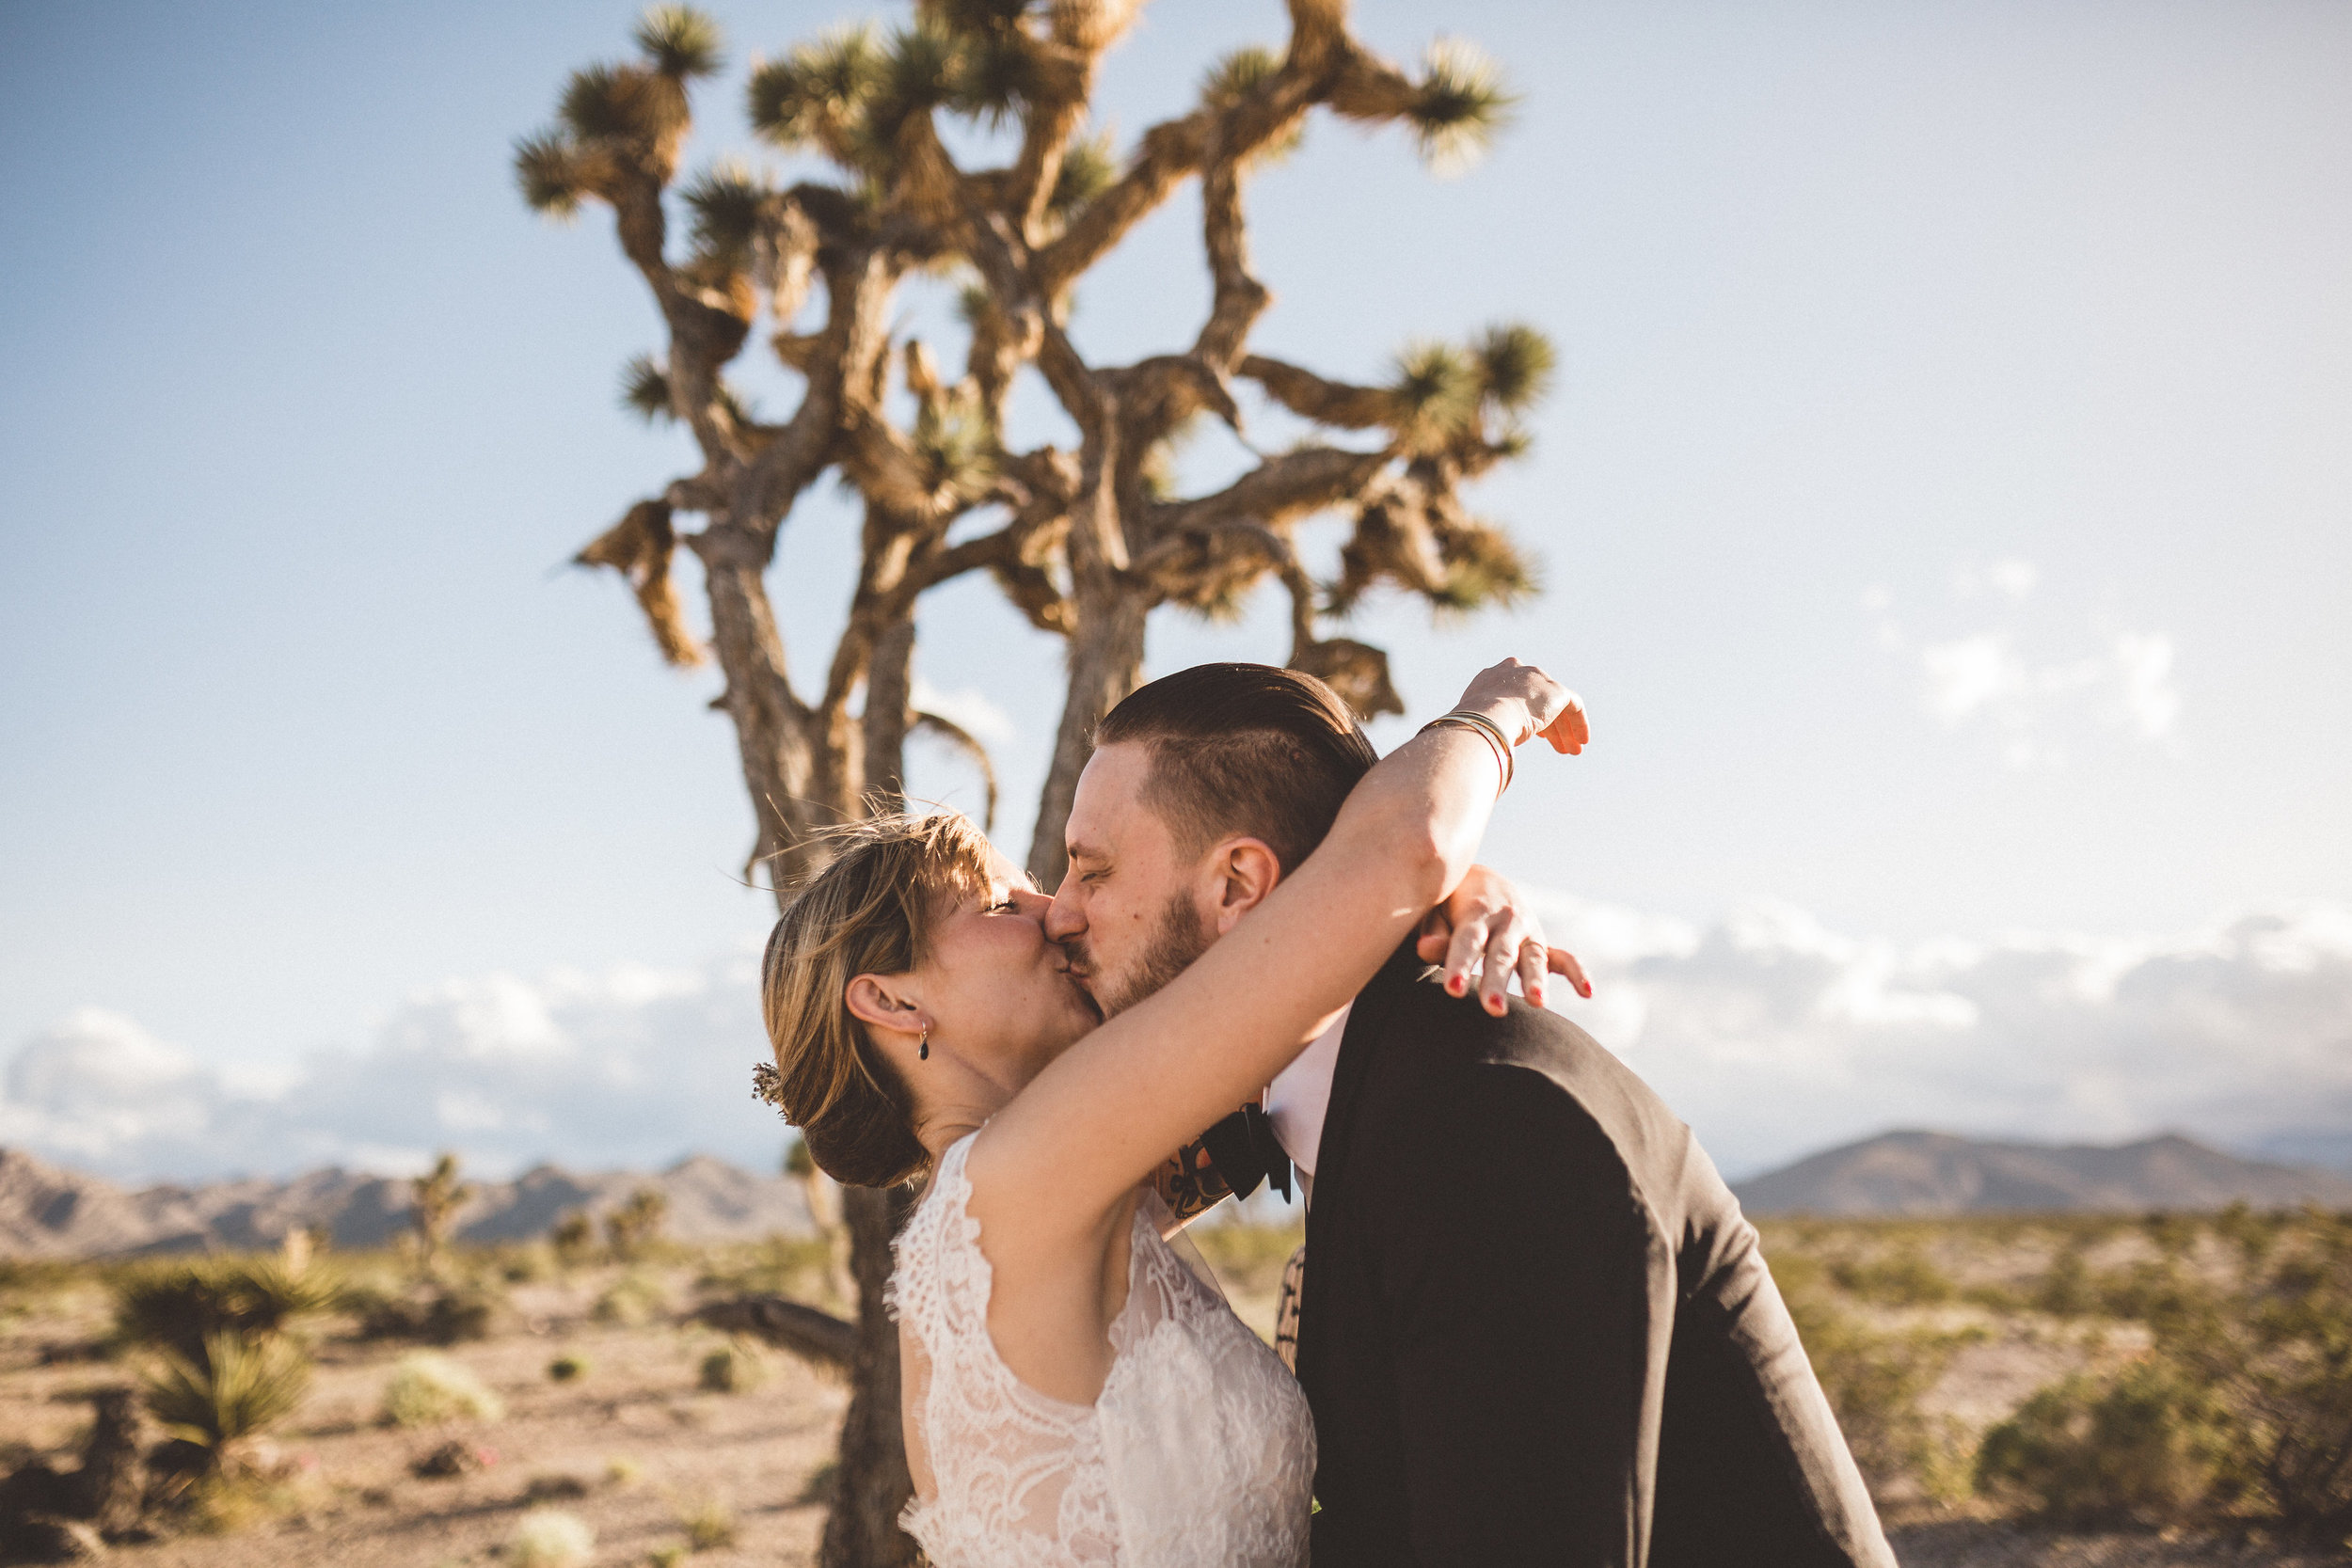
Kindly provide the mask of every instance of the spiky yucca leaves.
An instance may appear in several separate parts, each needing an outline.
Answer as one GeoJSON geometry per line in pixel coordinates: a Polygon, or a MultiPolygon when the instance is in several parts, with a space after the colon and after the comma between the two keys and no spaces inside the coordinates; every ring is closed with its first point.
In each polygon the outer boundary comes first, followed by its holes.
{"type": "Polygon", "coordinates": [[[866,103],[882,76],[883,56],[871,24],[860,24],[834,28],[812,42],[797,45],[785,58],[756,66],[749,83],[749,113],[754,129],[771,144],[788,150],[812,146],[846,166],[855,166],[866,103]]]}
{"type": "Polygon", "coordinates": [[[556,126],[516,141],[514,166],[525,200],[537,212],[568,219],[588,196],[613,198],[626,172],[632,168],[666,183],[691,122],[686,83],[716,72],[722,61],[722,37],[714,21],[690,7],[661,4],[647,12],[635,30],[641,61],[593,65],[573,72],[559,102],[556,126]]]}
{"type": "MultiPolygon", "coordinates": [[[[1263,46],[1247,45],[1232,51],[1217,60],[1202,76],[1200,90],[1203,105],[1222,110],[1242,102],[1270,83],[1281,69],[1281,55],[1263,46]]],[[[1304,120],[1266,143],[1255,155],[1256,162],[1274,163],[1296,150],[1304,139],[1304,120]]]]}
{"type": "Polygon", "coordinates": [[[1057,221],[1065,222],[1104,191],[1118,179],[1119,167],[1107,129],[1090,134],[1083,131],[1073,135],[1066,147],[1048,205],[1049,214],[1057,221]]]}
{"type": "Polygon", "coordinates": [[[966,396],[946,395],[923,400],[912,435],[912,445],[924,463],[933,505],[946,510],[985,495],[996,473],[997,448],[993,432],[975,400],[966,396]]]}
{"type": "Polygon", "coordinates": [[[723,34],[714,21],[700,11],[685,5],[662,4],[649,8],[633,31],[633,39],[657,72],[679,80],[714,75],[723,63],[723,34]]]}
{"type": "Polygon", "coordinates": [[[1523,324],[1499,324],[1486,329],[1470,347],[1482,396],[1508,414],[1518,415],[1540,401],[1549,390],[1557,362],[1551,343],[1536,329],[1523,324]]]}
{"type": "Polygon", "coordinates": [[[1464,171],[1481,157],[1498,133],[1509,125],[1518,99],[1505,88],[1500,66],[1484,51],[1465,40],[1442,39],[1432,44],[1425,57],[1424,71],[1407,113],[1422,157],[1432,172],[1445,178],[1464,171]]]}
{"type": "Polygon", "coordinates": [[[679,193],[692,216],[691,240],[697,253],[737,271],[748,268],[764,213],[775,198],[774,188],[767,180],[738,159],[723,159],[696,176],[679,193]]]}
{"type": "Polygon", "coordinates": [[[1438,342],[1419,342],[1409,345],[1396,359],[1391,387],[1406,417],[1397,433],[1409,449],[1425,450],[1443,445],[1469,429],[1478,411],[1480,380],[1473,361],[1455,346],[1438,342]]]}
{"type": "MultiPolygon", "coordinates": [[[[677,668],[693,668],[702,662],[705,653],[688,628],[670,568],[676,542],[670,507],[664,501],[645,500],[633,505],[621,520],[573,558],[578,565],[609,567],[621,573],[631,587],[665,661],[677,668]]],[[[661,384],[662,411],[669,409],[666,379],[661,384]]],[[[660,376],[660,369],[647,362],[643,369],[648,376],[660,376]]],[[[650,396],[650,384],[642,388],[650,396]]]]}
{"type": "Polygon", "coordinates": [[[588,162],[567,135],[556,131],[546,131],[520,138],[514,149],[517,182],[527,204],[543,215],[567,221],[578,214],[581,198],[593,189],[594,178],[588,162]]]}
{"type": "Polygon", "coordinates": [[[277,1259],[243,1259],[225,1261],[177,1265],[132,1274],[116,1286],[115,1338],[119,1343],[154,1347],[201,1366],[211,1340],[223,1335],[257,1338],[283,1334],[299,1320],[330,1307],[337,1299],[338,1286],[320,1270],[308,1269],[296,1275],[277,1259]]]}
{"type": "Polygon", "coordinates": [[[168,1434],[201,1449],[207,1468],[218,1470],[242,1440],[256,1436],[297,1409],[310,1383],[311,1365],[297,1346],[279,1337],[221,1332],[207,1337],[198,1358],[169,1352],[144,1380],[147,1405],[168,1434]]]}
{"type": "MultiPolygon", "coordinates": [[[[642,354],[630,359],[623,369],[621,404],[649,423],[675,420],[675,413],[666,370],[650,356],[642,354]]],[[[585,550],[580,559],[584,564],[615,564],[608,561],[587,562],[585,550]]],[[[603,543],[602,539],[588,548],[595,551],[603,543]]]]}
{"type": "Polygon", "coordinates": [[[1491,606],[1513,608],[1540,590],[1534,568],[1503,529],[1475,520],[1433,530],[1445,573],[1437,592],[1429,596],[1433,606],[1442,612],[1464,614],[1491,606]]]}

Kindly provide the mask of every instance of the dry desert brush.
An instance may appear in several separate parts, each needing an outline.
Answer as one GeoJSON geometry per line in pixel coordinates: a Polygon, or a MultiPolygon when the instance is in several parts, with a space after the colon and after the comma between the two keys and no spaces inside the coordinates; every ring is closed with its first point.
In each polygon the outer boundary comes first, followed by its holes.
{"type": "MultiPolygon", "coordinates": [[[[1140,0],[921,0],[896,28],[846,24],[755,62],[742,88],[752,126],[793,179],[731,156],[683,168],[698,93],[726,64],[718,26],[688,7],[658,6],[637,26],[633,55],[572,73],[549,126],[516,144],[515,170],[527,203],[556,219],[600,208],[659,311],[663,341],[623,370],[624,404],[691,436],[691,467],[629,504],[576,559],[624,578],[665,660],[688,668],[714,658],[756,829],[749,864],[783,895],[825,853],[819,830],[898,801],[909,732],[930,731],[989,768],[971,736],[910,700],[917,602],[933,586],[985,572],[1031,625],[1067,640],[1067,689],[1051,767],[1036,813],[1031,868],[1049,885],[1061,872],[1063,826],[1094,721],[1139,681],[1149,614],[1163,604],[1224,615],[1269,579],[1289,595],[1292,664],[1325,677],[1365,714],[1402,711],[1381,651],[1327,630],[1376,585],[1393,585],[1446,611],[1507,601],[1532,589],[1531,568],[1507,532],[1470,511],[1464,487],[1528,446],[1523,419],[1549,383],[1552,351],[1532,329],[1501,325],[1466,343],[1407,346],[1387,374],[1355,384],[1249,348],[1272,294],[1251,267],[1244,197],[1253,174],[1295,146],[1314,115],[1403,130],[1433,167],[1459,168],[1507,118],[1511,101],[1492,65],[1466,44],[1439,44],[1413,70],[1381,59],[1351,33],[1345,0],[1291,0],[1281,47],[1235,49],[1207,73],[1186,108],[1120,146],[1101,127],[1092,102],[1102,58],[1136,23],[1140,0]],[[1089,360],[1067,330],[1076,289],[1150,215],[1197,181],[1208,309],[1168,327],[1166,350],[1126,363],[1089,360]],[[838,637],[797,679],[786,656],[795,597],[771,598],[768,578],[784,525],[829,473],[855,498],[857,563],[838,637]],[[1217,488],[1186,490],[1172,448],[1201,420],[1225,424],[1252,461],[1217,488]],[[1298,529],[1326,515],[1343,524],[1336,576],[1318,583],[1301,562],[1298,529]],[[934,344],[908,330],[910,302],[924,291],[961,293],[934,344]],[[749,367],[782,372],[797,402],[772,413],[738,389],[749,367]],[[1246,406],[1309,433],[1276,451],[1247,441],[1246,406]],[[1012,413],[1025,378],[1068,425],[1031,433],[1012,413]],[[707,638],[686,611],[679,551],[698,565],[707,638]]],[[[895,1336],[881,1307],[894,1199],[847,1194],[860,1336],[838,1491],[819,1559],[829,1564],[904,1562],[914,1548],[894,1524],[909,1485],[898,1440],[895,1336]]]]}

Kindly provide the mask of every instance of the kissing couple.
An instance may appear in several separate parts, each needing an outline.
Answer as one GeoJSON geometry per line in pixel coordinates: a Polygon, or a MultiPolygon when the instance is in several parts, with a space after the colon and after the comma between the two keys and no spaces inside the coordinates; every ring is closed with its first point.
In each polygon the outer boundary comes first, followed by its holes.
{"type": "Polygon", "coordinates": [[[1509,658],[1477,675],[1454,709],[1379,759],[1340,699],[1312,676],[1255,664],[1201,665],[1142,687],[1103,719],[1068,821],[1069,874],[1049,897],[957,815],[888,817],[852,827],[777,923],[763,959],[763,1009],[775,1057],[757,1076],[824,1170],[844,1182],[924,1188],[895,1246],[906,1447],[915,1493],[902,1522],[938,1568],[1190,1568],[1756,1564],[1893,1566],[1894,1558],[1747,1222],[1692,1133],[1612,1053],[1539,1003],[1549,973],[1581,977],[1523,915],[1510,884],[1472,862],[1523,744],[1578,752],[1589,736],[1581,701],[1543,671],[1509,658]],[[1168,1245],[1200,1194],[1255,1185],[1202,1153],[1203,1131],[1261,1104],[1309,1199],[1294,1375],[1168,1245]]]}

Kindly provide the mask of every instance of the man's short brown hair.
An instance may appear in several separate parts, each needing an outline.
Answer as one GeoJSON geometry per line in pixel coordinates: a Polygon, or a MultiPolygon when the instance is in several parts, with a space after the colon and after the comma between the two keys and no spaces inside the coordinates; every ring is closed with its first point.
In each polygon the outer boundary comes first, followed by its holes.
{"type": "Polygon", "coordinates": [[[1096,728],[1096,745],[1139,743],[1149,747],[1152,760],[1143,797],[1168,825],[1182,853],[1194,856],[1219,839],[1239,834],[1261,839],[1274,851],[1285,874],[1294,872],[1326,835],[1349,792],[1377,758],[1342,698],[1315,676],[1273,666],[1231,662],[1195,666],[1141,687],[1112,709],[1096,728]]]}

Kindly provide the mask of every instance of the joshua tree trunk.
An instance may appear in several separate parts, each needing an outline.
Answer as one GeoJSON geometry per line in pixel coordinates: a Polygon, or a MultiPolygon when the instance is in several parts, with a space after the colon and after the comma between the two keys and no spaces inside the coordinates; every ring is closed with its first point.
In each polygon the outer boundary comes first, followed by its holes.
{"type": "Polygon", "coordinates": [[[913,1490],[901,1431],[901,1383],[897,1327],[883,1308],[883,1294],[892,1266],[891,1241],[912,1207],[910,1190],[848,1187],[843,1192],[843,1212],[852,1238],[852,1270],[858,1288],[857,1342],[851,1366],[851,1399],[839,1437],[835,1500],[828,1515],[818,1555],[819,1568],[901,1568],[921,1559],[914,1541],[898,1528],[898,1517],[913,1490]]]}
{"type": "Polygon", "coordinates": [[[1135,594],[1111,592],[1095,598],[1078,596],[1077,629],[1070,639],[1068,685],[1049,774],[1042,790],[1027,867],[1049,893],[1060,882],[1066,864],[1065,830],[1072,809],[1077,779],[1090,754],[1092,731],[1102,716],[1140,684],[1149,603],[1135,594]]]}

